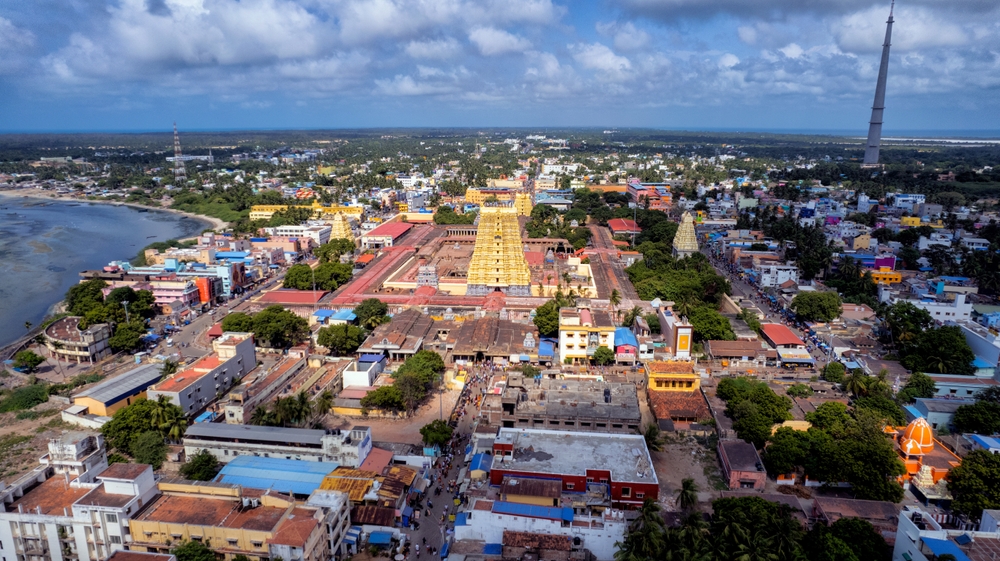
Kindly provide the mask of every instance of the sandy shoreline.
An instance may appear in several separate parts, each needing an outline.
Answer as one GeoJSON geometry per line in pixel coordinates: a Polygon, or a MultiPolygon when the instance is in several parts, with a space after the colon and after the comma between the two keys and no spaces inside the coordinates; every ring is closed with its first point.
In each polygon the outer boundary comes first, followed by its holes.
{"type": "Polygon", "coordinates": [[[15,190],[0,190],[0,197],[17,197],[54,200],[84,204],[88,203],[127,206],[139,209],[162,211],[184,216],[208,223],[210,229],[220,231],[229,227],[228,223],[218,218],[209,216],[195,214],[175,209],[142,205],[137,203],[108,200],[93,200],[57,194],[43,189],[19,189],[15,190]]]}

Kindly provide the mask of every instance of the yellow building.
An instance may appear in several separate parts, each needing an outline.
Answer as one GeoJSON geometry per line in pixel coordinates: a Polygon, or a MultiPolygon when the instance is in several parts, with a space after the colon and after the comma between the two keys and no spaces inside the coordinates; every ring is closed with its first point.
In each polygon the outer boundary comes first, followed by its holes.
{"type": "MultiPolygon", "coordinates": [[[[315,200],[307,207],[313,210],[312,218],[322,218],[326,216],[333,216],[340,213],[350,216],[361,217],[364,213],[364,207],[360,206],[349,206],[339,205],[325,206],[315,200]]],[[[253,205],[249,216],[250,220],[270,220],[274,213],[288,209],[290,205],[253,205]]]]}
{"type": "Polygon", "coordinates": [[[476,240],[467,275],[467,295],[484,295],[497,290],[513,296],[531,296],[531,284],[530,273],[521,243],[520,228],[515,207],[509,206],[483,206],[480,211],[476,240]]]}
{"type": "Polygon", "coordinates": [[[887,267],[880,267],[878,271],[871,271],[872,278],[875,283],[888,285],[901,283],[902,277],[900,272],[894,271],[887,267]]]}
{"type": "Polygon", "coordinates": [[[697,391],[700,387],[701,377],[693,371],[693,363],[686,361],[651,361],[646,364],[648,387],[648,391],[666,391],[689,392],[697,391]]]}
{"type": "Polygon", "coordinates": [[[334,173],[336,168],[333,166],[317,166],[317,174],[328,176],[334,173]]]}
{"type": "Polygon", "coordinates": [[[905,216],[900,218],[900,225],[904,227],[917,227],[921,226],[921,218],[913,216],[905,216]]]}
{"type": "Polygon", "coordinates": [[[341,212],[337,212],[325,220],[331,227],[330,239],[346,239],[352,242],[356,242],[349,220],[345,214],[341,212]]]}
{"type": "Polygon", "coordinates": [[[871,242],[871,238],[870,234],[862,234],[851,238],[850,249],[857,251],[858,250],[866,250],[870,248],[871,242]]]}
{"type": "Polygon", "coordinates": [[[593,310],[589,308],[561,308],[559,314],[559,349],[561,359],[566,362],[588,361],[601,346],[605,347],[613,352],[615,348],[614,343],[615,326],[609,313],[603,310],[593,310]]]}
{"type": "Polygon", "coordinates": [[[525,216],[530,216],[533,205],[530,194],[506,189],[495,189],[470,187],[467,190],[464,198],[466,203],[483,206],[489,198],[494,197],[497,201],[513,203],[518,215],[525,216]]]}
{"type": "Polygon", "coordinates": [[[321,511],[296,505],[289,497],[275,492],[243,488],[238,485],[214,484],[167,479],[158,484],[161,493],[130,520],[129,527],[132,538],[130,550],[167,554],[173,546],[193,540],[202,542],[227,561],[231,561],[238,555],[245,555],[252,561],[270,560],[283,549],[296,548],[304,561],[323,561],[329,556],[328,540],[323,539],[327,521],[321,511]]]}
{"type": "Polygon", "coordinates": [[[138,367],[118,376],[104,380],[72,397],[74,406],[86,408],[86,412],[82,411],[78,413],[109,417],[117,411],[131,404],[141,398],[145,398],[147,388],[158,382],[162,376],[161,365],[156,363],[150,363],[138,367]]]}

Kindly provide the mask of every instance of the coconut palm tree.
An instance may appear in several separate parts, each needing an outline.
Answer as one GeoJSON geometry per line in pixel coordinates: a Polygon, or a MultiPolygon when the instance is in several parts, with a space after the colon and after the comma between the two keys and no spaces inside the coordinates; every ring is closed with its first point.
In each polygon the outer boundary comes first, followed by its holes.
{"type": "Polygon", "coordinates": [[[626,313],[622,322],[626,326],[632,326],[637,317],[641,317],[642,313],[642,309],[638,306],[634,306],[626,313]]]}
{"type": "Polygon", "coordinates": [[[186,431],[187,425],[187,419],[180,408],[171,404],[171,406],[168,411],[166,424],[161,426],[161,430],[165,430],[165,436],[170,442],[180,443],[186,431]]]}
{"type": "Polygon", "coordinates": [[[658,452],[662,450],[662,441],[659,427],[654,423],[649,423],[644,432],[641,433],[644,437],[648,450],[652,452],[658,452]]]}
{"type": "Polygon", "coordinates": [[[168,396],[161,394],[153,404],[150,421],[153,429],[164,432],[162,428],[168,423],[169,416],[168,409],[174,405],[170,401],[168,396]]]}
{"type": "Polygon", "coordinates": [[[269,426],[273,424],[273,416],[271,411],[266,404],[262,404],[253,410],[249,422],[250,424],[260,426],[269,426]]]}
{"type": "Polygon", "coordinates": [[[313,411],[313,405],[306,390],[301,390],[295,397],[295,424],[304,425],[311,416],[313,411]]]}
{"type": "Polygon", "coordinates": [[[854,369],[844,382],[844,387],[846,391],[852,394],[856,397],[867,395],[868,391],[868,377],[861,369],[854,369]]]}
{"type": "Polygon", "coordinates": [[[179,368],[179,363],[173,360],[167,359],[162,364],[160,369],[161,375],[161,380],[177,372],[179,368]]]}
{"type": "Polygon", "coordinates": [[[330,390],[325,390],[314,400],[313,409],[317,421],[325,415],[331,410],[335,398],[333,394],[330,390]]]}
{"type": "Polygon", "coordinates": [[[617,289],[613,289],[609,296],[609,303],[612,308],[612,312],[615,316],[618,320],[618,311],[617,307],[622,302],[621,293],[617,289]]]}
{"type": "Polygon", "coordinates": [[[678,503],[682,511],[689,512],[698,502],[698,487],[693,478],[683,478],[681,487],[674,492],[678,497],[678,503]]]}

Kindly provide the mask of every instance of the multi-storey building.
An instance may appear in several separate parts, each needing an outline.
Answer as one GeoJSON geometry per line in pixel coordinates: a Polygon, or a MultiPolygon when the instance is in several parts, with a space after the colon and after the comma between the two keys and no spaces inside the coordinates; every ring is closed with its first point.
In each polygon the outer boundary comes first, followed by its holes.
{"type": "Polygon", "coordinates": [[[203,409],[216,398],[219,393],[227,390],[241,378],[256,367],[256,357],[252,334],[228,332],[212,342],[215,353],[205,356],[163,381],[149,388],[147,394],[149,399],[156,400],[162,395],[167,397],[169,401],[182,408],[186,415],[192,416],[203,409]]]}
{"type": "Polygon", "coordinates": [[[109,467],[102,437],[75,433],[68,433],[49,442],[47,454],[40,459],[41,466],[10,484],[0,492],[0,554],[4,559],[20,561],[101,561],[107,559],[113,552],[123,550],[129,540],[128,518],[151,501],[158,493],[150,465],[119,463],[109,467]]]}
{"type": "Polygon", "coordinates": [[[561,361],[575,363],[579,361],[586,361],[590,359],[598,348],[603,346],[610,350],[614,349],[614,341],[615,326],[608,312],[584,307],[576,308],[562,308],[559,312],[559,349],[561,361]]]}
{"type": "Polygon", "coordinates": [[[331,236],[332,228],[328,223],[310,221],[305,224],[297,225],[287,225],[264,229],[268,234],[283,237],[311,238],[317,245],[322,245],[329,242],[331,236]]]}
{"type": "Polygon", "coordinates": [[[365,426],[357,426],[348,431],[337,429],[330,431],[321,430],[212,423],[196,423],[187,428],[183,441],[185,452],[189,457],[203,450],[207,450],[223,463],[242,455],[249,455],[321,462],[335,462],[341,466],[354,467],[360,466],[371,452],[372,446],[371,429],[365,426]]]}
{"type": "Polygon", "coordinates": [[[80,323],[83,318],[70,316],[55,321],[44,330],[46,346],[50,355],[59,360],[74,361],[79,364],[84,362],[93,363],[111,355],[112,351],[108,342],[111,335],[111,328],[109,324],[100,323],[81,328],[80,323]]]}

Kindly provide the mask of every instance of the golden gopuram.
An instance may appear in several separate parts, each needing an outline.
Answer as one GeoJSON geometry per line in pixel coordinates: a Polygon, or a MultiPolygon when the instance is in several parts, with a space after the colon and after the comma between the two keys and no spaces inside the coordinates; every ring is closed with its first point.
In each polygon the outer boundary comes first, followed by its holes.
{"type": "Polygon", "coordinates": [[[349,221],[345,215],[341,212],[338,212],[325,221],[331,226],[330,239],[337,239],[341,238],[349,240],[353,243],[355,240],[349,221]]]}
{"type": "Polygon", "coordinates": [[[512,296],[530,296],[530,272],[521,244],[520,229],[518,221],[518,211],[514,206],[498,205],[488,205],[480,208],[478,228],[473,252],[469,265],[466,295],[485,295],[498,290],[512,296]]]}
{"type": "Polygon", "coordinates": [[[685,212],[682,217],[682,220],[673,241],[673,256],[679,258],[688,256],[699,251],[694,225],[693,217],[689,212],[685,212]]]}

